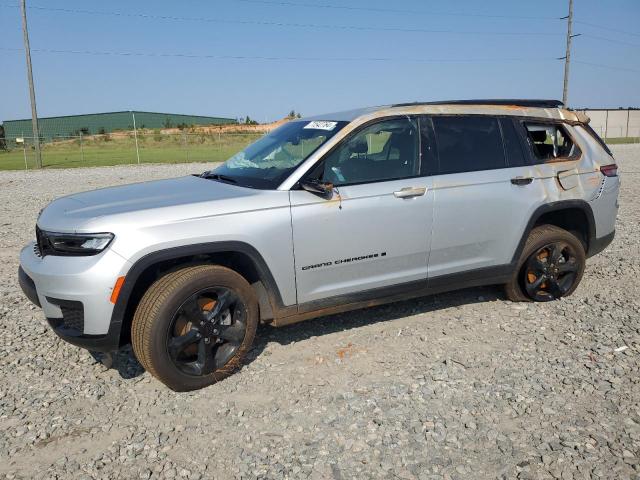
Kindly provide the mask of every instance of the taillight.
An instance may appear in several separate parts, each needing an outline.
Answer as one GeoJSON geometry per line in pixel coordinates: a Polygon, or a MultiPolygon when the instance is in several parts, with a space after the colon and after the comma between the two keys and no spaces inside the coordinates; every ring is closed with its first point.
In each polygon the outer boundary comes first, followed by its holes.
{"type": "Polygon", "coordinates": [[[617,164],[612,164],[608,165],[602,166],[600,168],[601,173],[607,177],[613,177],[617,176],[617,172],[618,168],[617,164]]]}

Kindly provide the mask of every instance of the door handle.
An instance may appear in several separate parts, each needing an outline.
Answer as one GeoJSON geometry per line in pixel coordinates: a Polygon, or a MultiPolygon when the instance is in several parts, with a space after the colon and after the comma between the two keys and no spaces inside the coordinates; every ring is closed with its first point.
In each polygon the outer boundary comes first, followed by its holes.
{"type": "Polygon", "coordinates": [[[511,179],[511,183],[515,185],[522,186],[532,183],[533,179],[534,178],[528,177],[516,177],[511,179]]]}
{"type": "Polygon", "coordinates": [[[424,195],[428,189],[425,187],[405,187],[398,191],[393,192],[396,198],[410,198],[424,195]]]}

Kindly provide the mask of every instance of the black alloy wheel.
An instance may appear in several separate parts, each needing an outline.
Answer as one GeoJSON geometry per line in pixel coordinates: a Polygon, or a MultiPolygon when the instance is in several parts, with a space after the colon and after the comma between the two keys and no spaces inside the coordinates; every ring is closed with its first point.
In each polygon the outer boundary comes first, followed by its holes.
{"type": "Polygon", "coordinates": [[[200,291],[192,295],[178,308],[173,317],[167,337],[167,351],[174,365],[183,373],[196,376],[207,375],[225,366],[241,345],[246,333],[246,309],[238,295],[228,288],[222,287],[212,287],[200,291]]]}
{"type": "Polygon", "coordinates": [[[550,301],[560,298],[572,289],[577,278],[581,267],[577,255],[572,246],[566,242],[559,241],[544,246],[531,255],[522,271],[524,276],[523,283],[527,294],[533,301],[550,301]]]}
{"type": "Polygon", "coordinates": [[[259,320],[259,306],[255,291],[243,276],[229,268],[218,265],[194,265],[184,267],[162,275],[145,292],[136,309],[131,326],[131,336],[134,353],[144,369],[175,391],[187,391],[206,387],[222,380],[241,368],[243,361],[253,344],[259,320]]]}
{"type": "Polygon", "coordinates": [[[583,235],[578,232],[571,232],[554,225],[543,224],[535,227],[529,233],[516,266],[509,281],[505,285],[506,296],[510,301],[525,302],[543,302],[555,300],[573,294],[582,279],[586,262],[586,250],[587,246],[583,235]]]}

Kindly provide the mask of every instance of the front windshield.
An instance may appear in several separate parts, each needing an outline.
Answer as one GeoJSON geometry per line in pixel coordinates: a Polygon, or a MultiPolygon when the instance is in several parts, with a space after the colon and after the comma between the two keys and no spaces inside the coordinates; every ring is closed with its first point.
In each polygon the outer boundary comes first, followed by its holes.
{"type": "Polygon", "coordinates": [[[224,163],[210,172],[206,172],[203,176],[253,188],[268,189],[275,189],[296,168],[318,148],[345,126],[349,122],[325,121],[293,121],[283,125],[266,135],[236,154],[224,163]]]}

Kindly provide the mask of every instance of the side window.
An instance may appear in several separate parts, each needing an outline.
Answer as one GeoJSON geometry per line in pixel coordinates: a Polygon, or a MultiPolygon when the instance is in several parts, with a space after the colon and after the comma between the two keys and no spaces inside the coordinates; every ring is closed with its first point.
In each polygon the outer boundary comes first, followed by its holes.
{"type": "Polygon", "coordinates": [[[549,162],[560,159],[572,159],[580,157],[580,150],[573,142],[562,125],[558,124],[528,123],[524,124],[526,128],[529,142],[534,154],[534,157],[541,162],[549,162]]]}
{"type": "Polygon", "coordinates": [[[434,175],[438,173],[438,161],[435,136],[431,117],[425,117],[420,118],[421,150],[421,175],[423,176],[434,175]]]}
{"type": "Polygon", "coordinates": [[[507,163],[509,167],[514,167],[523,166],[527,164],[523,149],[522,143],[514,125],[514,120],[510,118],[501,118],[500,121],[507,159],[507,163]]]}
{"type": "Polygon", "coordinates": [[[439,156],[439,174],[446,174],[504,168],[506,167],[504,151],[498,120],[495,118],[483,116],[432,116],[434,126],[439,156]]]}
{"type": "Polygon", "coordinates": [[[337,186],[362,183],[376,182],[410,177],[419,175],[419,144],[417,120],[408,118],[397,118],[376,123],[365,128],[346,140],[327,156],[323,164],[322,180],[332,183],[337,186]]]}

